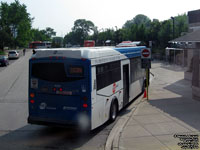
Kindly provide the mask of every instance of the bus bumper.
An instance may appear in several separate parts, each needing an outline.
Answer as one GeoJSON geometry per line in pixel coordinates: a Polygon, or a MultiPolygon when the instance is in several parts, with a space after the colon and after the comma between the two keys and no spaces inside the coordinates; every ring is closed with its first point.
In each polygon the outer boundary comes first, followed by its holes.
{"type": "MultiPolygon", "coordinates": [[[[27,121],[28,121],[29,124],[43,125],[48,126],[60,127],[75,128],[82,128],[78,122],[72,122],[64,120],[58,120],[46,118],[35,117],[29,116],[27,121]]],[[[91,126],[89,125],[87,128],[87,130],[91,130],[91,126]]]]}

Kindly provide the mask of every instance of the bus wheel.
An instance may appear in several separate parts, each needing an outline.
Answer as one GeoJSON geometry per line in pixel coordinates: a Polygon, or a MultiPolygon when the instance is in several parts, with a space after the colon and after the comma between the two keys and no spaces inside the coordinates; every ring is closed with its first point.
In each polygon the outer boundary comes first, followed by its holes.
{"type": "Polygon", "coordinates": [[[113,122],[114,122],[117,117],[118,110],[117,103],[116,101],[113,101],[111,105],[110,112],[110,121],[113,122]]]}

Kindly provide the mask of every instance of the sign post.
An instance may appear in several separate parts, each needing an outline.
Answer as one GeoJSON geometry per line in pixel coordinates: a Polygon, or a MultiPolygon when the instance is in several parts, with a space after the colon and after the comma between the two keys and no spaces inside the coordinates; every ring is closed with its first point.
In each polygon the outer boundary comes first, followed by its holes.
{"type": "Polygon", "coordinates": [[[144,48],[146,49],[142,49],[141,52],[141,60],[142,66],[140,67],[145,68],[146,72],[146,79],[147,93],[147,101],[148,99],[148,88],[149,84],[148,86],[149,82],[149,70],[151,67],[151,50],[148,48],[144,48]]]}

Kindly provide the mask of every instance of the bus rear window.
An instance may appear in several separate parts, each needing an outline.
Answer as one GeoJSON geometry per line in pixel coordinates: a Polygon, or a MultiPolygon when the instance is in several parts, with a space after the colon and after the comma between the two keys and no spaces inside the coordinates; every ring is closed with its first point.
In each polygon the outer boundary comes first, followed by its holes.
{"type": "Polygon", "coordinates": [[[64,63],[33,63],[32,66],[32,76],[38,78],[42,80],[44,80],[52,82],[68,82],[83,79],[79,77],[67,77],[65,69],[64,63]]]}

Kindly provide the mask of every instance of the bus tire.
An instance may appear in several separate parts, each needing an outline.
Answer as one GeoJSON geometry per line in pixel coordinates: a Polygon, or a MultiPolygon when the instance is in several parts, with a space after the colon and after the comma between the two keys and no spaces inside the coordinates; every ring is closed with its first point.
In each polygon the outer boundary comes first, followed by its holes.
{"type": "Polygon", "coordinates": [[[113,122],[116,120],[118,111],[118,108],[116,100],[113,100],[110,108],[110,121],[113,122]]]}

